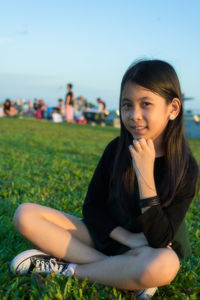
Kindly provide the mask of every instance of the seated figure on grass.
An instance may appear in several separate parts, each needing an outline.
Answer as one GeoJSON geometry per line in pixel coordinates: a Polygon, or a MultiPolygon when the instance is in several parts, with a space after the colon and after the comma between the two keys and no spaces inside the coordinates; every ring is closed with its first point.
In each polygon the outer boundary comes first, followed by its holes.
{"type": "Polygon", "coordinates": [[[9,100],[11,99],[6,99],[4,105],[3,103],[3,108],[4,116],[7,117],[13,117],[17,116],[18,112],[18,111],[15,107],[15,102],[11,101],[9,100]]]}
{"type": "Polygon", "coordinates": [[[12,272],[22,274],[34,271],[44,273],[54,272],[59,275],[74,276],[81,280],[87,277],[91,282],[95,282],[124,290],[134,290],[139,297],[145,299],[152,296],[156,291],[157,287],[169,284],[175,277],[180,267],[180,260],[184,258],[190,254],[190,247],[184,220],[185,215],[194,196],[199,175],[199,168],[190,150],[184,134],[183,123],[183,105],[179,81],[173,67],[164,61],[156,60],[146,60],[137,62],[129,67],[122,79],[120,98],[120,111],[121,129],[120,136],[108,144],[101,158],[90,183],[83,207],[83,219],[79,218],[57,210],[32,203],[26,203],[19,206],[14,215],[14,224],[17,230],[37,248],[20,253],[13,260],[11,264],[12,272]]]}

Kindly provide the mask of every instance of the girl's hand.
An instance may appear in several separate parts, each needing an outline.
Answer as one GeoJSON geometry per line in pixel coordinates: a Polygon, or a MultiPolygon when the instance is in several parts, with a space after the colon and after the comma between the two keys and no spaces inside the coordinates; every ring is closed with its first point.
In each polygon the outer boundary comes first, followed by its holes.
{"type": "Polygon", "coordinates": [[[143,179],[144,180],[148,182],[149,178],[151,178],[153,174],[155,157],[155,150],[153,142],[151,139],[147,139],[141,138],[142,139],[134,140],[132,145],[129,146],[129,150],[131,154],[133,166],[136,173],[136,175],[138,179],[142,177],[143,179]]]}
{"type": "Polygon", "coordinates": [[[144,234],[145,233],[131,233],[128,238],[126,242],[126,246],[130,247],[132,249],[140,247],[147,246],[149,245],[147,240],[144,234]]]}
{"type": "Polygon", "coordinates": [[[109,235],[109,237],[118,242],[122,244],[127,246],[132,249],[144,246],[148,246],[149,245],[147,240],[143,232],[139,233],[133,233],[126,229],[120,226],[114,228],[112,232],[109,235]]]}

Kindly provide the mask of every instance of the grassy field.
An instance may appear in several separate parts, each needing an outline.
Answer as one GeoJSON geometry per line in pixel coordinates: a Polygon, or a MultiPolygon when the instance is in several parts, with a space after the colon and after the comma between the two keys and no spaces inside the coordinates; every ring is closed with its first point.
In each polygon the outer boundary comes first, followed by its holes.
{"type": "MultiPolygon", "coordinates": [[[[9,263],[15,255],[24,250],[33,247],[15,231],[12,222],[12,217],[18,205],[25,202],[33,202],[59,209],[77,216],[81,216],[81,209],[90,179],[104,148],[108,142],[119,134],[119,130],[109,127],[104,128],[98,127],[84,126],[73,124],[55,124],[48,122],[40,122],[32,120],[0,119],[0,126],[1,130],[0,139],[0,202],[1,206],[0,219],[0,299],[94,299],[135,299],[134,294],[121,292],[115,289],[95,284],[90,284],[87,280],[80,282],[76,279],[69,279],[51,276],[44,277],[36,275],[16,276],[12,275],[9,270],[9,263]]],[[[173,282],[168,286],[160,288],[153,299],[200,299],[200,233],[199,194],[194,199],[186,218],[192,246],[193,255],[182,263],[181,269],[173,282]]],[[[200,140],[190,140],[192,150],[200,166],[200,140]]]]}

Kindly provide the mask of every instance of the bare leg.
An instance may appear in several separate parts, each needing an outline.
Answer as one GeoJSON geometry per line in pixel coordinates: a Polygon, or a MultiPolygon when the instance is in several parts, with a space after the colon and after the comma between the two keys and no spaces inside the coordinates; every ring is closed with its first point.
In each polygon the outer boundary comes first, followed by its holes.
{"type": "Polygon", "coordinates": [[[28,203],[19,206],[14,216],[14,223],[16,228],[21,234],[38,248],[44,252],[61,259],[75,263],[90,263],[105,258],[106,256],[95,249],[93,242],[83,222],[77,218],[56,210],[36,204],[28,203]]]}
{"type": "Polygon", "coordinates": [[[145,247],[137,248],[129,251],[125,254],[106,258],[107,259],[84,265],[78,265],[74,274],[80,279],[84,279],[86,277],[93,282],[95,281],[99,283],[125,290],[133,290],[142,289],[169,284],[175,277],[179,269],[179,261],[177,256],[172,249],[163,249],[165,248],[155,249],[147,246],[145,247]]]}
{"type": "Polygon", "coordinates": [[[43,251],[56,257],[79,264],[76,269],[75,274],[80,280],[88,277],[90,281],[96,281],[99,283],[126,290],[141,289],[149,287],[164,285],[170,283],[178,271],[179,267],[179,261],[177,256],[173,250],[169,249],[154,249],[150,247],[143,247],[128,251],[126,254],[110,257],[108,257],[96,250],[86,227],[79,219],[50,208],[34,204],[23,204],[17,210],[14,217],[14,222],[17,229],[21,234],[43,251]]]}

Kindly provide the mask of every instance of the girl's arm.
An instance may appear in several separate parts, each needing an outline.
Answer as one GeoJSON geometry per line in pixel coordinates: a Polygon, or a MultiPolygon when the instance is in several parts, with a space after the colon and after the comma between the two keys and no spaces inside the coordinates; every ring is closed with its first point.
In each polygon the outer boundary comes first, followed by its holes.
{"type": "MultiPolygon", "coordinates": [[[[139,139],[141,140],[137,141],[139,140],[134,141],[134,145],[129,147],[130,152],[132,157],[133,167],[134,167],[137,178],[139,190],[140,199],[142,200],[143,199],[153,197],[157,195],[157,194],[154,177],[154,170],[155,154],[155,150],[154,145],[152,140],[139,139]]],[[[150,208],[148,207],[144,207],[146,208],[142,208],[142,213],[143,213],[150,208]]]]}
{"type": "Polygon", "coordinates": [[[116,152],[117,142],[118,144],[118,139],[116,139],[109,143],[104,152],[98,164],[91,181],[88,190],[84,203],[83,208],[83,214],[84,222],[90,227],[94,234],[98,237],[101,242],[103,242],[108,238],[111,231],[119,225],[111,216],[109,212],[107,207],[107,203],[110,191],[109,185],[110,179],[112,167],[113,158],[116,152]]]}
{"type": "MultiPolygon", "coordinates": [[[[195,193],[195,186],[189,186],[189,179],[193,171],[194,165],[190,164],[187,175],[188,179],[188,185],[186,181],[178,195],[176,195],[171,203],[168,207],[162,207],[161,205],[157,205],[143,209],[142,210],[142,214],[137,218],[148,241],[149,245],[156,248],[165,247],[170,243],[171,243],[177,231],[183,220],[195,193]]],[[[153,172],[154,172],[154,166],[155,152],[152,140],[145,140],[143,139],[133,145],[135,146],[130,146],[130,151],[132,156],[133,164],[138,181],[140,199],[156,196],[157,192],[156,191],[153,172]]]]}
{"type": "Polygon", "coordinates": [[[118,226],[111,232],[109,236],[113,239],[122,244],[127,246],[131,248],[135,248],[149,245],[144,233],[133,233],[127,230],[122,227],[118,226]]]}
{"type": "Polygon", "coordinates": [[[121,227],[118,222],[112,218],[108,210],[107,203],[108,198],[110,193],[109,183],[112,167],[111,163],[113,160],[117,144],[117,140],[115,138],[106,148],[103,155],[100,160],[98,165],[94,173],[93,177],[89,186],[88,190],[83,207],[84,222],[89,225],[90,229],[94,234],[98,236],[100,242],[103,242],[110,237],[111,238],[131,248],[142,247],[140,246],[148,245],[147,239],[143,233],[133,233],[121,227]]]}

